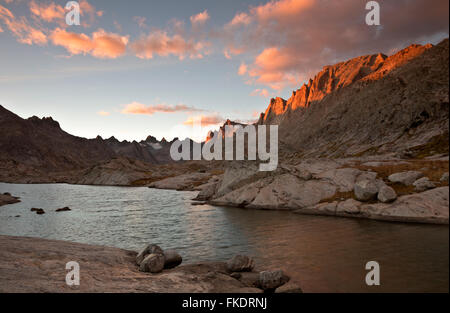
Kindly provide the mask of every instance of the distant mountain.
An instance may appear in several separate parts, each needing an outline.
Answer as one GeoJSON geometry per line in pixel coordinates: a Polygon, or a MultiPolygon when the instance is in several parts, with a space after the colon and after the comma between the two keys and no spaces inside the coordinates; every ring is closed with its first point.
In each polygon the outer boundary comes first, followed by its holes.
{"type": "Polygon", "coordinates": [[[136,142],[120,141],[113,137],[105,140],[99,136],[93,140],[74,136],[62,130],[59,124],[50,117],[40,118],[34,116],[28,119],[24,119],[9,111],[0,105],[0,177],[7,181],[8,177],[23,176],[31,176],[35,177],[44,176],[50,172],[79,171],[120,157],[143,162],[146,164],[157,164],[171,162],[169,154],[170,144],[166,141],[159,142],[151,136],[145,141],[140,143],[136,142]]]}
{"type": "Polygon", "coordinates": [[[448,152],[448,143],[440,144],[448,139],[449,97],[449,61],[448,38],[437,45],[412,45],[389,57],[379,54],[358,57],[332,66],[327,66],[306,84],[294,92],[288,100],[280,98],[272,99],[265,113],[261,115],[258,124],[278,124],[280,142],[284,152],[290,151],[306,156],[337,157],[395,152],[406,153],[416,153],[448,152]]]}

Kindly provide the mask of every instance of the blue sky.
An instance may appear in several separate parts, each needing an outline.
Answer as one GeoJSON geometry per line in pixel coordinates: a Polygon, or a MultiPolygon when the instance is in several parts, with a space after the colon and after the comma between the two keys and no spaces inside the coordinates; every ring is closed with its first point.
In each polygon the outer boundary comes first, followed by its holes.
{"type": "Polygon", "coordinates": [[[64,7],[66,1],[50,1],[0,0],[0,104],[23,117],[36,116],[50,116],[59,121],[63,129],[75,135],[91,138],[100,135],[105,138],[113,136],[121,140],[141,140],[151,135],[161,138],[182,137],[189,127],[186,121],[195,116],[211,117],[207,127],[214,127],[224,119],[253,120],[266,109],[271,96],[289,97],[291,93],[323,66],[358,55],[378,52],[391,53],[411,43],[437,42],[448,36],[448,1],[436,1],[436,7],[426,17],[421,14],[426,1],[398,1],[398,6],[380,1],[382,26],[370,28],[364,24],[366,1],[344,0],[338,7],[326,1],[304,0],[257,1],[192,0],[186,1],[143,1],[89,0],[81,18],[81,26],[64,26],[64,16],[46,16],[33,13],[32,8],[64,7]],[[114,54],[110,54],[110,46],[104,47],[95,42],[95,32],[114,41],[114,54]],[[126,106],[137,102],[147,111],[133,114],[124,114],[126,106]],[[408,3],[409,7],[402,19],[395,18],[395,11],[403,9],[400,2],[408,3]],[[74,51],[71,45],[78,36],[84,40],[74,51]],[[95,54],[99,49],[106,49],[103,55],[95,54]],[[43,34],[39,39],[35,38],[36,30],[43,34]],[[183,43],[176,45],[175,38],[183,43]],[[124,46],[122,51],[116,44],[124,46]]]}

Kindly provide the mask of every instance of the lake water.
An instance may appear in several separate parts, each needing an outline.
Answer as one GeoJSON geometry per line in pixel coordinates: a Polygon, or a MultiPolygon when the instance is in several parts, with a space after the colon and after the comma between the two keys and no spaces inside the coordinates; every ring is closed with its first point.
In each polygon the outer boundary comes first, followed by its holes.
{"type": "Polygon", "coordinates": [[[28,236],[118,247],[137,251],[147,243],[156,243],[167,249],[172,248],[178,250],[186,263],[202,261],[224,261],[236,254],[246,254],[254,257],[259,268],[276,269],[281,268],[300,282],[305,292],[448,292],[449,262],[449,226],[392,223],[355,219],[301,215],[288,212],[265,211],[215,207],[207,205],[193,206],[190,201],[197,193],[135,188],[83,186],[60,184],[34,185],[7,184],[0,183],[0,193],[8,192],[22,198],[20,203],[0,207],[0,235],[28,236]],[[374,260],[380,264],[381,274],[381,286],[369,287],[365,285],[365,263],[374,260]],[[46,214],[40,215],[29,211],[32,207],[45,209],[46,214]],[[69,206],[73,211],[56,213],[54,209],[69,206]]]}

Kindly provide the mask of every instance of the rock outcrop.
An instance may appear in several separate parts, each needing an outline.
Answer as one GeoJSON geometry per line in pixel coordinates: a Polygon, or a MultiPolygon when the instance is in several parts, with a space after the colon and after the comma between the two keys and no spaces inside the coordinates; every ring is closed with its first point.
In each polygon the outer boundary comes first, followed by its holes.
{"type": "Polygon", "coordinates": [[[6,205],[9,204],[13,204],[21,201],[18,199],[20,198],[12,196],[10,193],[2,193],[4,194],[0,194],[0,206],[6,205]]]}

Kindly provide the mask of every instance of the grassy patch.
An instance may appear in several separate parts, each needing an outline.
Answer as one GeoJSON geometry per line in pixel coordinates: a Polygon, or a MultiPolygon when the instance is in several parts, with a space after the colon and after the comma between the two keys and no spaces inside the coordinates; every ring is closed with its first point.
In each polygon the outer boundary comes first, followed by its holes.
{"type": "Polygon", "coordinates": [[[402,162],[384,164],[380,166],[370,166],[358,165],[354,167],[364,171],[373,171],[377,173],[379,177],[388,182],[388,177],[393,174],[396,173],[408,171],[419,171],[423,173],[428,178],[433,181],[439,182],[439,181],[443,174],[449,171],[449,163],[446,161],[424,160],[410,160],[402,162]]]}
{"type": "Polygon", "coordinates": [[[348,191],[350,192],[337,192],[331,197],[321,200],[320,203],[330,203],[336,201],[344,201],[350,199],[356,199],[353,191],[348,191]]]}

